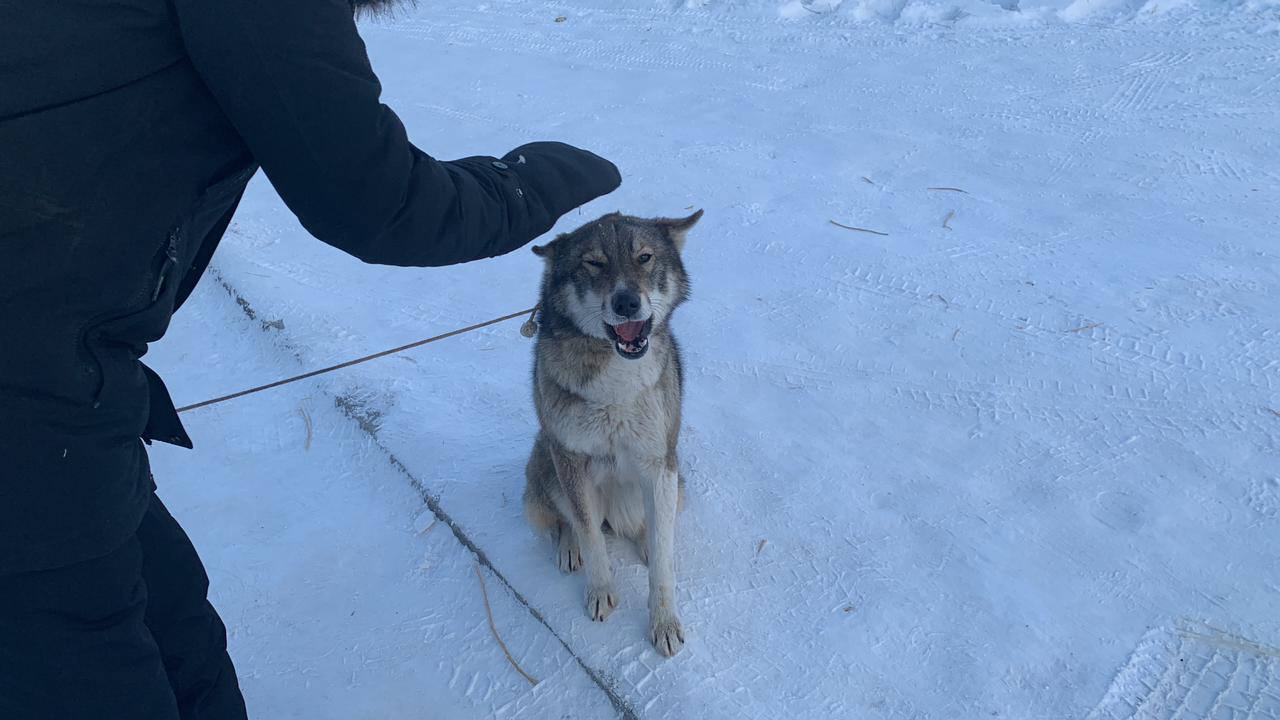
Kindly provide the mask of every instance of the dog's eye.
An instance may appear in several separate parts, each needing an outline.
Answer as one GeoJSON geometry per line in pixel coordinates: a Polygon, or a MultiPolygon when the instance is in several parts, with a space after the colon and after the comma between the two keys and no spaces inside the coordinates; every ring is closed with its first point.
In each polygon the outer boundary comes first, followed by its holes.
{"type": "Polygon", "coordinates": [[[585,259],[584,263],[589,266],[596,269],[602,269],[605,267],[605,263],[597,260],[585,259]]]}
{"type": "Polygon", "coordinates": [[[640,255],[637,259],[640,264],[646,264],[650,262],[652,258],[652,254],[648,253],[645,253],[640,255]]]}

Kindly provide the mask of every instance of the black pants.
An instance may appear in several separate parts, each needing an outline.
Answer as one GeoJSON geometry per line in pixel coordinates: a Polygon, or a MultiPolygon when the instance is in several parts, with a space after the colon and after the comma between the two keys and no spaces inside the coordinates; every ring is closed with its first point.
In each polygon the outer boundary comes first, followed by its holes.
{"type": "Polygon", "coordinates": [[[207,599],[208,579],[202,564],[185,532],[153,493],[150,506],[136,534],[125,545],[102,557],[51,570],[0,577],[0,718],[18,720],[245,720],[246,711],[226,645],[225,627],[207,599]]]}

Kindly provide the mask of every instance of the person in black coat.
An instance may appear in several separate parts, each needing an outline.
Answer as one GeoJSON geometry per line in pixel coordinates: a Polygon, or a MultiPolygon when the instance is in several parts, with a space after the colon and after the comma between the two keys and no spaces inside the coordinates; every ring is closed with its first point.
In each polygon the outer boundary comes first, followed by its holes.
{"type": "Polygon", "coordinates": [[[622,179],[612,162],[566,144],[538,141],[500,155],[439,161],[411,144],[397,115],[384,105],[348,0],[53,0],[37,3],[0,0],[0,718],[170,719],[246,717],[221,622],[206,598],[207,577],[189,540],[155,495],[144,444],[157,441],[192,447],[164,385],[140,360],[201,277],[252,176],[260,169],[311,235],[369,264],[442,267],[507,254],[549,230],[561,215],[617,188],[622,179]]]}

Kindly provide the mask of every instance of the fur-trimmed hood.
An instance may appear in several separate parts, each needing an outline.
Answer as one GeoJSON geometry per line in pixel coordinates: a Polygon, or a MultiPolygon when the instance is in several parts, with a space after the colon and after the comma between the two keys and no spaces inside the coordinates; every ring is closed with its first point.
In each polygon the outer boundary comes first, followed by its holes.
{"type": "Polygon", "coordinates": [[[399,9],[416,5],[416,0],[349,0],[353,12],[359,17],[387,15],[399,9]]]}

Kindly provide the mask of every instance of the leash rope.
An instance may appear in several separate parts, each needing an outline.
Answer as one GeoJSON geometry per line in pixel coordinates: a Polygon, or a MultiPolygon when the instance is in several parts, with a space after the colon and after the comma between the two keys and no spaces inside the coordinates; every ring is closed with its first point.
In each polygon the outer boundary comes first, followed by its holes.
{"type": "Polygon", "coordinates": [[[321,375],[412,349],[438,341],[466,333],[526,315],[531,316],[522,329],[522,333],[533,321],[532,319],[538,308],[534,307],[454,330],[408,344],[351,360],[339,364],[305,373],[278,381],[178,408],[177,412],[182,413],[232,400],[321,375]]]}

